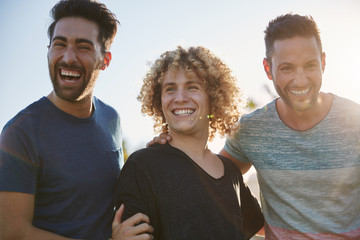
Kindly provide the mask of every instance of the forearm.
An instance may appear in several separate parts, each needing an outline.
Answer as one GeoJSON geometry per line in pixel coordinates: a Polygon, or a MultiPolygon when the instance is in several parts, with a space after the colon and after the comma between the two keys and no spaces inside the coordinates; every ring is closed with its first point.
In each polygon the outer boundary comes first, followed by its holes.
{"type": "Polygon", "coordinates": [[[33,239],[40,240],[44,239],[61,240],[69,239],[45,230],[33,226],[32,221],[34,214],[34,195],[30,194],[15,192],[4,192],[0,191],[0,240],[12,240],[14,239],[19,240],[24,239],[31,240],[33,239]]]}
{"type": "Polygon", "coordinates": [[[69,240],[72,238],[67,238],[48,231],[43,230],[35,227],[31,225],[31,226],[22,227],[18,226],[11,229],[3,229],[3,230],[0,237],[1,240],[26,240],[49,240],[47,239],[56,240],[69,240]]]}

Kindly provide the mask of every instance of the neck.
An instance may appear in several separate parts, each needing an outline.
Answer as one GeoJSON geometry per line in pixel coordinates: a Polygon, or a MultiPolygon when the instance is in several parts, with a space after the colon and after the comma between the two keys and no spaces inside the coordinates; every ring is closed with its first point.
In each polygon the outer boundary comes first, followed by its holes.
{"type": "Polygon", "coordinates": [[[91,116],[93,111],[92,98],[92,96],[89,96],[89,97],[78,102],[70,102],[62,99],[58,97],[54,91],[52,91],[47,97],[53,104],[63,111],[69,114],[79,118],[87,118],[91,116]]]}
{"type": "Polygon", "coordinates": [[[186,153],[189,157],[193,158],[194,155],[197,158],[201,157],[199,156],[204,156],[207,151],[209,151],[207,145],[208,141],[208,137],[207,133],[200,136],[188,135],[181,134],[174,132],[169,131],[172,138],[172,140],[170,143],[172,146],[177,148],[181,150],[186,153]]]}
{"type": "Polygon", "coordinates": [[[277,100],[276,105],[277,111],[280,118],[286,125],[295,130],[300,131],[304,131],[312,128],[322,121],[326,117],[329,112],[331,108],[333,97],[333,95],[320,92],[318,98],[317,102],[312,106],[310,108],[303,111],[297,111],[292,108],[285,103],[280,99],[277,100]]]}
{"type": "Polygon", "coordinates": [[[181,150],[186,154],[200,167],[209,175],[216,179],[221,178],[224,174],[224,166],[221,160],[213,153],[209,150],[207,145],[208,141],[208,131],[206,135],[198,136],[189,136],[179,135],[175,133],[170,133],[172,137],[171,145],[181,150]]]}

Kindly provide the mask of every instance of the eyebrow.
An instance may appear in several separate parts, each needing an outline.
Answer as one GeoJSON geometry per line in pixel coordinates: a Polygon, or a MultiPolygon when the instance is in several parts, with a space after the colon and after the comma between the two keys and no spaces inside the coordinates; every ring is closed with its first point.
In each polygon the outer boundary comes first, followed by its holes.
{"type": "MultiPolygon", "coordinates": [[[[188,80],[190,81],[186,81],[185,84],[186,85],[196,84],[201,86],[204,85],[204,84],[198,81],[188,80]]],[[[174,81],[166,83],[164,83],[162,85],[162,87],[171,86],[177,85],[176,84],[176,82],[174,81]]]]}
{"type": "Polygon", "coordinates": [[[187,84],[198,84],[202,85],[202,82],[200,81],[190,80],[185,83],[187,84]]]}
{"type": "Polygon", "coordinates": [[[166,87],[167,86],[172,86],[176,85],[175,82],[167,82],[169,83],[164,83],[162,84],[162,88],[166,87]]]}
{"type": "Polygon", "coordinates": [[[318,63],[318,59],[313,59],[308,61],[306,62],[308,63],[318,63]]]}
{"type": "MultiPolygon", "coordinates": [[[[87,43],[93,46],[94,46],[94,44],[91,40],[84,38],[77,38],[75,41],[76,44],[83,43],[87,43]]],[[[52,41],[57,40],[58,40],[62,41],[67,42],[67,38],[62,36],[55,36],[52,40],[52,41]]]]}
{"type": "Polygon", "coordinates": [[[93,46],[94,46],[94,43],[90,40],[83,38],[79,38],[74,41],[78,44],[81,43],[87,43],[93,46]]]}
{"type": "Polygon", "coordinates": [[[284,62],[282,63],[281,63],[277,66],[288,65],[293,65],[293,63],[288,62],[284,62]]]}

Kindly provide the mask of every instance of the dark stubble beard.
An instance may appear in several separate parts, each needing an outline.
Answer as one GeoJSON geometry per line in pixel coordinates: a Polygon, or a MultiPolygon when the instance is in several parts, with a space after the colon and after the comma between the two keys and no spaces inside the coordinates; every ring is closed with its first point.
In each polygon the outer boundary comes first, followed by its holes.
{"type": "Polygon", "coordinates": [[[59,98],[66,101],[74,103],[80,103],[87,100],[91,96],[97,79],[99,74],[99,68],[94,69],[91,73],[91,75],[88,75],[84,67],[72,66],[62,63],[56,63],[52,72],[49,65],[49,70],[50,76],[54,91],[59,98]],[[84,80],[81,86],[76,88],[72,87],[62,86],[59,84],[58,73],[60,68],[64,68],[81,72],[84,78],[84,80]]]}

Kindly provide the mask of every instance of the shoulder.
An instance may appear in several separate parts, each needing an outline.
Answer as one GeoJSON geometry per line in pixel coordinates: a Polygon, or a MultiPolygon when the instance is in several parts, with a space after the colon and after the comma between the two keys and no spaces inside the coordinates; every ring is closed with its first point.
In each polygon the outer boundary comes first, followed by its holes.
{"type": "Polygon", "coordinates": [[[44,97],[28,106],[19,112],[17,115],[7,122],[2,131],[0,137],[0,159],[10,165],[7,166],[15,166],[17,172],[23,171],[22,164],[26,164],[29,162],[35,162],[34,153],[38,145],[35,144],[41,137],[38,130],[44,129],[44,122],[46,122],[50,105],[46,102],[46,98],[44,97]],[[16,161],[19,159],[23,161],[16,161]]]}
{"type": "Polygon", "coordinates": [[[95,97],[93,97],[93,102],[95,110],[93,116],[90,118],[92,119],[96,122],[98,122],[98,125],[103,127],[104,128],[112,134],[119,135],[117,136],[122,135],[121,122],[120,116],[119,114],[114,108],[95,97]]]}
{"type": "Polygon", "coordinates": [[[276,99],[266,105],[251,112],[241,117],[239,121],[239,124],[236,131],[231,136],[235,135],[240,137],[239,134],[248,134],[252,135],[255,134],[259,134],[259,129],[266,129],[270,127],[274,126],[279,123],[279,119],[277,113],[275,104],[276,100],[276,99]]]}
{"type": "Polygon", "coordinates": [[[151,171],[151,169],[161,168],[165,168],[170,166],[178,161],[175,159],[182,159],[183,157],[182,152],[172,147],[168,144],[154,144],[152,146],[138,150],[132,153],[127,160],[124,167],[125,168],[127,164],[137,168],[143,168],[147,171],[151,171]]]}
{"type": "Polygon", "coordinates": [[[4,125],[3,131],[9,130],[9,129],[22,127],[25,129],[31,126],[32,127],[38,125],[39,119],[42,119],[44,115],[45,116],[46,116],[47,108],[49,108],[49,104],[47,102],[47,97],[43,97],[37,101],[32,103],[25,108],[23,109],[19,112],[4,125]]]}
{"type": "Polygon", "coordinates": [[[360,104],[357,103],[351,100],[335,95],[333,95],[334,97],[333,103],[331,108],[332,116],[334,116],[337,118],[342,118],[347,121],[352,119],[355,121],[359,121],[360,119],[360,104]]]}
{"type": "Polygon", "coordinates": [[[357,103],[349,99],[335,95],[333,93],[334,98],[333,107],[337,108],[341,108],[341,109],[349,111],[349,110],[356,111],[360,110],[360,104],[357,103]]]}
{"type": "Polygon", "coordinates": [[[267,119],[272,117],[276,116],[277,112],[276,113],[276,108],[275,104],[276,100],[275,98],[274,100],[264,106],[253,111],[241,117],[240,122],[241,124],[245,123],[257,121],[260,122],[267,121],[267,119]]]}
{"type": "Polygon", "coordinates": [[[162,155],[163,156],[170,156],[168,155],[172,154],[172,150],[170,146],[167,144],[155,144],[151,146],[146,148],[143,148],[132,153],[129,157],[128,161],[139,162],[147,161],[149,159],[160,159],[162,155]]]}
{"type": "Polygon", "coordinates": [[[96,113],[97,112],[101,112],[99,113],[108,115],[112,116],[115,116],[120,118],[120,116],[116,109],[111,106],[108,104],[102,101],[96,97],[94,95],[93,100],[93,101],[96,113]]]}
{"type": "Polygon", "coordinates": [[[219,154],[216,155],[222,160],[222,161],[226,167],[229,166],[235,166],[236,168],[236,165],[228,158],[219,154]]]}
{"type": "Polygon", "coordinates": [[[128,178],[132,179],[137,178],[142,178],[152,176],[157,176],[159,171],[172,169],[173,159],[166,151],[166,145],[157,144],[152,146],[138,150],[132,153],[126,161],[120,173],[120,178],[124,179],[128,178]]]}
{"type": "Polygon", "coordinates": [[[218,154],[217,156],[221,159],[224,165],[225,170],[227,173],[231,173],[231,175],[235,175],[238,176],[239,179],[242,179],[242,174],[241,172],[234,162],[226,157],[223,156],[218,154]]]}

